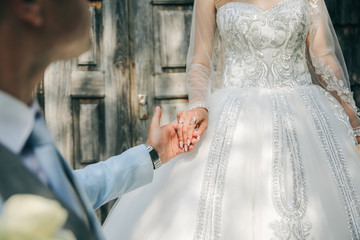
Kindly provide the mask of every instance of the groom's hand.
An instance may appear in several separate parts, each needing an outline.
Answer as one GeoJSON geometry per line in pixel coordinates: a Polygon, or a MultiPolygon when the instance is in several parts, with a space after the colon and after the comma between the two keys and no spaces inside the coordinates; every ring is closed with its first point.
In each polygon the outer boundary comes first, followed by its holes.
{"type": "MultiPolygon", "coordinates": [[[[161,111],[160,107],[156,107],[156,109],[151,122],[149,132],[149,136],[147,142],[149,144],[156,150],[163,164],[167,162],[174,157],[179,154],[184,152],[184,148],[179,148],[178,143],[179,143],[176,130],[177,122],[171,123],[160,127],[161,111]]],[[[189,150],[191,150],[195,147],[193,147],[189,150]]]]}

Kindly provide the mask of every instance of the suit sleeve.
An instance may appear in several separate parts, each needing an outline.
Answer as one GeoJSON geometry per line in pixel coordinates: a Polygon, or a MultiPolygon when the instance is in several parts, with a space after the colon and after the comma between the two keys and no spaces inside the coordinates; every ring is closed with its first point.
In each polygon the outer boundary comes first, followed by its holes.
{"type": "Polygon", "coordinates": [[[123,194],[147,184],[151,182],[153,177],[153,165],[149,154],[144,145],[140,145],[130,149],[119,155],[112,157],[105,161],[90,165],[83,169],[75,170],[74,174],[78,182],[88,197],[94,209],[98,208],[105,203],[116,198],[121,197],[123,194]]]}

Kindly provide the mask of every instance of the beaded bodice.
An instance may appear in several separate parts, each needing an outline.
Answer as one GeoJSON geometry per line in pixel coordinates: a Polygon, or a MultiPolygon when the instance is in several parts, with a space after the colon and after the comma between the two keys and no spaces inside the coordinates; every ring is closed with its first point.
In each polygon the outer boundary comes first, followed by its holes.
{"type": "Polygon", "coordinates": [[[223,43],[225,58],[224,80],[223,87],[263,87],[270,88],[310,84],[312,83],[306,59],[306,39],[310,24],[310,9],[306,0],[283,0],[266,11],[254,5],[242,2],[230,2],[219,8],[217,14],[217,22],[219,30],[223,43]]]}

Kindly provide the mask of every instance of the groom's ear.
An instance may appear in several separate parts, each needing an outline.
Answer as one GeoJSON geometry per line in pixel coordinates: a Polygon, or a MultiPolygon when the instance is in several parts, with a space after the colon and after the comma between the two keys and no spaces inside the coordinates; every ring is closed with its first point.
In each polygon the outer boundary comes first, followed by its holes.
{"type": "Polygon", "coordinates": [[[44,6],[44,0],[9,0],[9,3],[13,9],[13,11],[18,18],[23,21],[35,27],[39,27],[43,25],[44,16],[43,12],[44,6]]]}

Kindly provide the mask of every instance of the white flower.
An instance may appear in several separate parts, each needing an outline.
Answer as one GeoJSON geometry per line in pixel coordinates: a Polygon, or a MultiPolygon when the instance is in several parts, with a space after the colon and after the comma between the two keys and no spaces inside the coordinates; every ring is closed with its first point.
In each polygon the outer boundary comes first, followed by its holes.
{"type": "Polygon", "coordinates": [[[58,202],[35,195],[25,194],[19,194],[11,197],[4,203],[3,208],[2,216],[0,216],[0,240],[17,240],[19,239],[24,240],[74,240],[75,238],[71,231],[65,230],[62,229],[67,219],[67,212],[58,202]]]}

